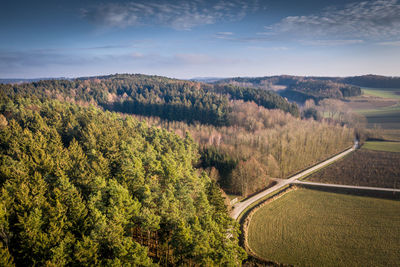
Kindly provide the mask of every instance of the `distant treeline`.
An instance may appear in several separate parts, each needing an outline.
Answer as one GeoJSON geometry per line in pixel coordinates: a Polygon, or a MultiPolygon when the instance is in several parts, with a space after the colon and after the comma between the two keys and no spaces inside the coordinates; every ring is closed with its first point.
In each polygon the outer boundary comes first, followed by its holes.
{"type": "Polygon", "coordinates": [[[217,126],[230,125],[228,118],[230,112],[229,99],[241,99],[255,102],[262,106],[272,109],[281,109],[295,116],[299,115],[298,107],[288,102],[276,93],[263,91],[259,89],[245,88],[226,86],[221,87],[194,82],[170,79],[164,77],[154,76],[120,74],[115,75],[76,79],[72,81],[62,80],[39,81],[27,84],[13,85],[0,85],[1,89],[9,94],[20,94],[42,98],[53,98],[70,101],[92,103],[110,110],[119,112],[158,117],[169,120],[182,121],[190,123],[197,121],[203,124],[209,124],[217,126]]]}
{"type": "Polygon", "coordinates": [[[391,77],[374,75],[370,75],[347,77],[310,77],[283,75],[278,76],[256,77],[253,78],[245,77],[232,78],[219,80],[215,84],[229,84],[237,86],[255,87],[267,90],[280,90],[281,95],[297,102],[303,102],[308,99],[312,99],[317,102],[325,98],[341,98],[360,95],[361,91],[360,87],[383,88],[400,88],[400,77],[391,77]]]}
{"type": "Polygon", "coordinates": [[[348,77],[342,79],[342,82],[346,83],[360,86],[364,87],[377,88],[400,88],[400,77],[393,77],[374,75],[366,75],[362,76],[348,77]]]}
{"type": "Polygon", "coordinates": [[[396,77],[375,75],[370,74],[368,75],[357,76],[343,77],[327,77],[305,76],[300,76],[282,75],[276,76],[254,77],[241,77],[222,79],[215,82],[221,84],[246,84],[247,86],[262,87],[266,87],[272,85],[280,85],[287,86],[292,85],[299,81],[313,80],[328,81],[353,85],[364,87],[379,88],[400,88],[400,77],[396,77]]]}
{"type": "Polygon", "coordinates": [[[61,78],[30,78],[32,79],[26,78],[16,78],[4,79],[0,79],[0,84],[17,84],[26,83],[37,82],[43,80],[68,80],[70,79],[63,77],[59,77],[61,78]]]}
{"type": "Polygon", "coordinates": [[[233,99],[238,100],[242,100],[246,102],[253,102],[268,109],[280,109],[291,114],[296,117],[299,116],[299,111],[297,105],[293,103],[287,103],[289,102],[277,94],[277,93],[256,88],[247,88],[229,85],[222,85],[220,86],[216,86],[212,89],[216,92],[229,95],[233,99]]]}
{"type": "Polygon", "coordinates": [[[320,80],[306,80],[304,81],[298,81],[294,84],[289,85],[286,90],[281,93],[281,95],[290,99],[300,102],[304,102],[308,99],[312,99],[316,102],[326,98],[330,98],[341,99],[347,97],[361,95],[361,88],[357,86],[334,82],[330,81],[320,80]]]}

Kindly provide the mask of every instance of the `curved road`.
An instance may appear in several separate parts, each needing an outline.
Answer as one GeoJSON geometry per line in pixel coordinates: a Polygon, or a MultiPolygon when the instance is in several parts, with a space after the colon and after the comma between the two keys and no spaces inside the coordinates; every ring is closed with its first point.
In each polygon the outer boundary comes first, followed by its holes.
{"type": "Polygon", "coordinates": [[[265,190],[251,197],[244,201],[235,204],[231,213],[231,217],[236,220],[243,211],[249,206],[255,202],[261,199],[267,195],[287,185],[292,183],[297,180],[309,174],[314,171],[327,165],[341,158],[355,150],[355,146],[339,154],[320,163],[306,170],[287,179],[280,180],[277,184],[272,187],[265,190]]]}
{"type": "Polygon", "coordinates": [[[400,192],[400,189],[384,188],[375,187],[357,186],[346,185],[330,184],[317,183],[311,182],[299,181],[297,180],[301,178],[320,168],[324,167],[329,164],[337,160],[354,151],[358,147],[358,142],[356,141],[354,146],[351,148],[310,168],[302,172],[287,179],[278,180],[280,181],[276,185],[261,192],[241,202],[235,204],[231,213],[231,217],[236,220],[245,209],[255,202],[261,199],[271,193],[282,188],[283,187],[290,184],[303,184],[310,185],[331,187],[344,188],[355,189],[370,190],[381,191],[400,192]]]}

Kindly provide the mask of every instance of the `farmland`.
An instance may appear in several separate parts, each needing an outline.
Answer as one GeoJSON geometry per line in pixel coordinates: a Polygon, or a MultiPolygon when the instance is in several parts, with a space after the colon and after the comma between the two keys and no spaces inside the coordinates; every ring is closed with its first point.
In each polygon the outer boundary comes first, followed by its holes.
{"type": "Polygon", "coordinates": [[[362,91],[364,95],[369,96],[373,96],[383,98],[385,98],[400,99],[400,93],[399,95],[400,89],[395,88],[391,89],[385,88],[362,88],[362,91]]]}
{"type": "Polygon", "coordinates": [[[400,260],[400,201],[348,195],[305,189],[299,189],[289,193],[261,208],[254,214],[249,226],[248,241],[250,249],[262,258],[280,263],[304,266],[395,266],[400,260]]]}
{"type": "Polygon", "coordinates": [[[400,152],[400,142],[391,142],[373,141],[367,141],[363,146],[364,149],[367,149],[379,151],[396,152],[400,152]]]}
{"type": "Polygon", "coordinates": [[[335,163],[313,174],[307,178],[308,181],[317,182],[339,184],[377,187],[400,188],[400,154],[391,152],[376,151],[365,149],[360,149],[335,163]]]}
{"type": "Polygon", "coordinates": [[[363,95],[349,98],[350,101],[346,103],[353,111],[366,117],[367,121],[367,128],[378,128],[383,129],[385,134],[387,132],[391,139],[396,139],[400,138],[400,89],[374,88],[362,88],[363,95]]]}

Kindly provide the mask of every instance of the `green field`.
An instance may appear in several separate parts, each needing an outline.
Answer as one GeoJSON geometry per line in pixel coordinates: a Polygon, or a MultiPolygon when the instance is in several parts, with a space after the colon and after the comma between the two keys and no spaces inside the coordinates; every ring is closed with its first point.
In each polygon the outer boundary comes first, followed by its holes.
{"type": "Polygon", "coordinates": [[[395,88],[391,89],[383,88],[362,88],[362,90],[363,94],[367,96],[371,96],[385,98],[400,99],[400,93],[399,95],[400,89],[395,88]]]}
{"type": "Polygon", "coordinates": [[[380,108],[368,109],[357,110],[357,112],[365,116],[368,122],[369,127],[371,128],[375,126],[375,125],[379,126],[383,129],[400,129],[400,104],[397,104],[392,106],[380,108]]]}
{"type": "Polygon", "coordinates": [[[299,189],[289,193],[259,209],[253,216],[249,226],[248,240],[250,248],[259,256],[270,261],[301,266],[398,266],[400,259],[400,201],[348,195],[305,189],[299,189]]]}
{"type": "Polygon", "coordinates": [[[362,88],[363,95],[357,97],[351,98],[351,102],[348,102],[348,106],[358,113],[366,117],[368,124],[368,128],[378,128],[390,130],[400,130],[400,89],[372,88],[362,88]]]}
{"type": "Polygon", "coordinates": [[[363,148],[366,149],[381,151],[394,152],[400,152],[400,142],[387,142],[371,141],[367,141],[363,146],[363,148]]]}

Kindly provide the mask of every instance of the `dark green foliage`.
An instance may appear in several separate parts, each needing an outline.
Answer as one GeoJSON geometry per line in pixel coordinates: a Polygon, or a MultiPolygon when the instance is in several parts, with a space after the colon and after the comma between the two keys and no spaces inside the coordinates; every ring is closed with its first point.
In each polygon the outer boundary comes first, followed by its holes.
{"type": "Polygon", "coordinates": [[[72,81],[66,80],[49,80],[17,85],[0,85],[2,93],[11,96],[16,94],[43,99],[48,98],[53,98],[81,103],[89,103],[99,105],[108,110],[147,116],[156,116],[164,119],[192,123],[197,122],[219,126],[229,125],[228,115],[231,111],[228,99],[242,99],[246,101],[251,101],[270,109],[281,109],[298,117],[298,110],[296,104],[291,104],[275,93],[262,90],[247,88],[227,87],[215,88],[210,85],[187,81],[177,80],[156,76],[118,74],[114,75],[77,79],[72,81]]]}
{"type": "MultiPolygon", "coordinates": [[[[94,265],[115,266],[146,266],[154,263],[169,264],[238,265],[244,257],[244,251],[237,245],[237,224],[228,216],[217,188],[206,175],[199,176],[193,165],[198,159],[197,148],[189,136],[183,139],[167,131],[149,127],[129,117],[123,118],[115,113],[105,112],[93,107],[85,108],[72,104],[24,98],[17,94],[9,98],[2,94],[0,112],[6,120],[0,128],[0,264],[7,265],[14,263],[18,266],[46,265],[61,266],[65,265],[80,266],[94,265]],[[231,238],[227,238],[229,232],[233,234],[231,238]]],[[[72,83],[65,81],[52,81],[62,88],[67,88],[72,83]]]]}
{"type": "Polygon", "coordinates": [[[214,147],[203,147],[200,152],[201,157],[200,160],[200,166],[203,168],[215,167],[218,171],[220,176],[220,180],[219,182],[221,186],[225,188],[230,188],[231,174],[233,170],[238,164],[238,160],[234,159],[226,153],[220,151],[214,147]]]}
{"type": "MultiPolygon", "coordinates": [[[[226,79],[218,81],[218,84],[235,84],[237,85],[255,87],[269,90],[278,88],[280,90],[279,94],[293,101],[300,102],[304,102],[308,99],[312,99],[317,102],[322,99],[327,98],[340,98],[353,96],[357,96],[361,94],[361,90],[358,86],[371,86],[379,83],[373,83],[371,80],[398,82],[399,79],[389,77],[377,76],[370,77],[366,76],[342,78],[334,77],[307,77],[282,75],[280,76],[245,78],[238,78],[226,79]]],[[[376,87],[380,87],[377,84],[376,87]]]]}
{"type": "Polygon", "coordinates": [[[289,85],[282,95],[300,102],[303,102],[308,99],[312,99],[317,102],[325,98],[333,98],[340,99],[346,97],[361,95],[361,87],[351,85],[322,80],[313,80],[309,79],[304,81],[297,81],[296,83],[289,85]]]}
{"type": "Polygon", "coordinates": [[[248,86],[257,87],[268,87],[272,85],[282,85],[286,86],[292,84],[293,84],[303,77],[297,76],[285,75],[279,75],[281,76],[276,76],[254,77],[240,77],[224,79],[217,81],[218,84],[229,84],[238,83],[243,85],[247,84],[248,86]]]}
{"type": "Polygon", "coordinates": [[[305,109],[302,113],[302,117],[307,119],[309,118],[313,118],[315,120],[320,120],[321,118],[321,116],[319,112],[314,108],[307,108],[309,109],[305,109]]]}
{"type": "Polygon", "coordinates": [[[233,99],[238,100],[242,100],[246,102],[253,102],[268,109],[280,109],[291,114],[296,117],[300,116],[299,115],[299,111],[297,105],[293,103],[290,103],[282,97],[276,93],[272,91],[262,90],[264,89],[238,87],[230,85],[216,85],[214,90],[219,93],[227,94],[233,99]]]}
{"type": "Polygon", "coordinates": [[[375,75],[362,75],[364,76],[359,76],[349,77],[343,78],[343,82],[360,86],[375,88],[400,88],[400,77],[391,77],[375,75]]]}

